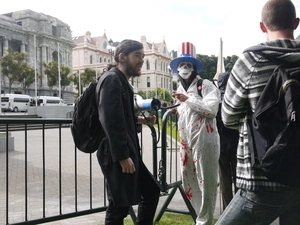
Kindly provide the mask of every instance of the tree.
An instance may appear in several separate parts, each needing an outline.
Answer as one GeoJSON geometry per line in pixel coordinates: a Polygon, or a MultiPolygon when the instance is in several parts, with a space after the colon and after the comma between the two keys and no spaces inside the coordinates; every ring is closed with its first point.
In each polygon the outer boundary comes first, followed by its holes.
{"type": "MultiPolygon", "coordinates": [[[[31,84],[35,82],[35,73],[34,68],[31,67],[27,64],[23,64],[21,70],[22,71],[19,75],[18,82],[20,82],[22,84],[24,93],[27,93],[28,89],[31,84]]],[[[37,78],[42,78],[42,74],[37,73],[37,78]]]]}
{"type": "Polygon", "coordinates": [[[200,76],[204,79],[208,79],[212,81],[213,81],[213,77],[215,76],[216,72],[217,64],[217,60],[218,60],[216,56],[212,55],[213,56],[203,55],[197,54],[196,57],[198,59],[203,63],[204,67],[202,71],[200,72],[200,76]]]}
{"type": "Polygon", "coordinates": [[[232,69],[234,65],[238,58],[238,56],[234,55],[230,56],[227,56],[224,61],[225,66],[225,70],[230,72],[232,69]]]}
{"type": "Polygon", "coordinates": [[[57,84],[58,80],[58,63],[57,61],[53,61],[48,63],[43,63],[43,65],[45,68],[44,72],[47,76],[47,80],[49,88],[51,95],[53,95],[53,86],[57,84]]]}
{"type": "Polygon", "coordinates": [[[67,67],[62,65],[60,66],[61,74],[60,72],[61,82],[61,96],[62,94],[61,98],[63,98],[65,89],[69,84],[70,86],[71,81],[71,77],[69,75],[71,70],[70,67],[67,67]]]}
{"type": "Polygon", "coordinates": [[[156,98],[160,100],[163,100],[167,102],[171,102],[172,98],[172,97],[169,91],[165,89],[158,87],[154,90],[148,91],[138,91],[138,94],[142,96],[144,98],[142,99],[147,99],[156,98]]]}
{"type": "MultiPolygon", "coordinates": [[[[87,87],[90,82],[95,82],[96,80],[96,71],[92,69],[88,68],[85,68],[83,73],[82,71],[80,74],[81,94],[83,89],[86,85],[87,87]]],[[[77,72],[72,75],[72,79],[71,79],[74,83],[76,85],[76,89],[79,90],[79,73],[77,72]]]]}
{"type": "MultiPolygon", "coordinates": [[[[53,86],[57,85],[57,84],[59,80],[58,67],[58,63],[57,61],[53,61],[48,63],[43,63],[43,65],[45,68],[44,72],[47,76],[47,79],[50,93],[53,95],[53,86]]],[[[66,86],[70,84],[71,80],[71,77],[68,76],[70,72],[71,69],[68,67],[61,65],[60,66],[60,70],[61,86],[62,96],[59,97],[61,97],[63,96],[63,92],[66,86]]]]}
{"type": "Polygon", "coordinates": [[[26,57],[26,53],[22,52],[20,53],[18,52],[14,52],[10,47],[8,50],[8,54],[5,54],[2,58],[1,63],[2,71],[3,75],[8,77],[9,83],[9,93],[11,93],[11,88],[13,83],[17,81],[23,84],[23,88],[25,94],[26,93],[28,88],[34,81],[32,78],[32,75],[34,78],[34,69],[25,62],[26,57]]]}
{"type": "MultiPolygon", "coordinates": [[[[218,57],[217,57],[213,55],[210,56],[197,54],[196,57],[198,59],[204,64],[204,69],[200,72],[200,76],[205,79],[210,79],[212,82],[217,70],[218,57]]],[[[238,58],[238,56],[234,55],[230,56],[226,56],[228,57],[224,58],[225,71],[231,72],[230,71],[232,70],[233,66],[237,60],[238,58]]]]}

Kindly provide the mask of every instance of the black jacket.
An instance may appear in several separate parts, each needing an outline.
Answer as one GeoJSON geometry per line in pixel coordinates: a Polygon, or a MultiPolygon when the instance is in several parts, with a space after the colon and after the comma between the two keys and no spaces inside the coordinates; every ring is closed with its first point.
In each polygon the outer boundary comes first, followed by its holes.
{"type": "MultiPolygon", "coordinates": [[[[236,130],[231,129],[224,126],[221,116],[221,105],[220,103],[219,110],[217,116],[217,124],[218,130],[220,137],[220,149],[221,153],[231,153],[235,154],[237,150],[239,135],[238,131],[236,130]]],[[[218,80],[218,87],[220,91],[221,96],[221,100],[223,101],[223,97],[226,89],[227,83],[230,73],[228,72],[224,72],[219,75],[218,80]]]]}
{"type": "Polygon", "coordinates": [[[99,79],[96,91],[97,95],[99,119],[108,138],[101,143],[97,154],[99,163],[107,181],[110,196],[113,200],[115,205],[122,206],[127,206],[137,204],[140,200],[141,195],[138,186],[139,165],[141,160],[140,149],[136,127],[137,119],[134,112],[134,106],[133,97],[134,93],[124,74],[117,68],[114,67],[109,71],[107,72],[99,79]],[[126,159],[129,157],[132,159],[135,165],[137,171],[133,174],[123,173],[119,161],[126,159]]]}

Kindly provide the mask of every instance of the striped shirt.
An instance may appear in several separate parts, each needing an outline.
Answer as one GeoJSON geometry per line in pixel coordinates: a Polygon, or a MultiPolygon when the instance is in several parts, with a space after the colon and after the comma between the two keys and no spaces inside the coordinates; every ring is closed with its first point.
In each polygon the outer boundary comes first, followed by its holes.
{"type": "Polygon", "coordinates": [[[248,139],[247,120],[253,113],[258,99],[270,76],[277,65],[281,63],[300,61],[300,40],[278,39],[278,40],[266,42],[246,49],[235,64],[231,72],[226,89],[222,106],[222,118],[224,123],[227,127],[239,130],[239,142],[237,152],[237,187],[254,191],[259,190],[264,190],[275,191],[287,188],[288,187],[278,183],[269,181],[263,174],[257,162],[252,166],[251,161],[251,155],[249,149],[248,139]],[[273,59],[277,62],[276,64],[273,59]]]}

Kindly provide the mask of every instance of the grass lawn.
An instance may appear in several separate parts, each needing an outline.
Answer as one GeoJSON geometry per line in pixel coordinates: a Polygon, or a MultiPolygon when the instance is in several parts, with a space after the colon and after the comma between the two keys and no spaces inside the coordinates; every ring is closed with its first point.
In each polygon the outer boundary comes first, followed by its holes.
{"type": "MultiPolygon", "coordinates": [[[[193,224],[193,220],[191,216],[189,215],[174,213],[164,213],[162,217],[158,223],[155,224],[160,225],[191,225],[193,224]]],[[[135,225],[129,215],[125,220],[124,223],[124,225],[135,225]]],[[[217,219],[215,219],[214,223],[218,222],[217,221],[217,219]]],[[[100,224],[98,225],[102,225],[104,224],[100,224]]]]}

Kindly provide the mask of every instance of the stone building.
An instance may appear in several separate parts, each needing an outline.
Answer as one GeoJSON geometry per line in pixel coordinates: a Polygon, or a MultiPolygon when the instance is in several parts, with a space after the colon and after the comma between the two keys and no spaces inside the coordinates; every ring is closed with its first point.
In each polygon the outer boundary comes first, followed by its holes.
{"type": "MultiPolygon", "coordinates": [[[[148,42],[145,36],[142,36],[140,42],[143,44],[145,53],[144,64],[142,68],[142,75],[130,81],[134,88],[135,93],[140,90],[145,91],[155,90],[158,87],[171,91],[172,81],[172,76],[171,71],[167,68],[171,60],[171,55],[164,40],[159,43],[148,42]]],[[[93,37],[90,32],[86,32],[84,36],[73,37],[73,40],[76,45],[73,49],[73,73],[83,72],[84,68],[90,68],[96,71],[96,75],[100,75],[107,64],[114,61],[113,57],[114,49],[118,44],[120,42],[114,42],[106,36],[105,31],[103,36],[93,37]]]]}
{"type": "MultiPolygon", "coordinates": [[[[36,69],[37,73],[43,74],[43,63],[48,63],[54,60],[59,60],[60,64],[71,68],[72,72],[72,50],[75,45],[72,39],[71,30],[68,24],[64,23],[58,19],[51,16],[36,12],[27,9],[0,15],[0,61],[4,54],[8,54],[8,49],[11,48],[15,51],[27,53],[27,63],[36,69]]],[[[59,96],[60,91],[66,103],[72,103],[74,100],[73,85],[67,86],[62,92],[62,87],[58,84],[53,87],[53,95],[59,96]]],[[[50,95],[46,74],[42,79],[37,79],[37,95],[50,95]]],[[[8,93],[8,79],[1,74],[1,93],[8,93]]],[[[11,93],[23,93],[22,83],[13,82],[11,93]]],[[[29,88],[27,94],[35,97],[35,82],[29,88]]]]}

